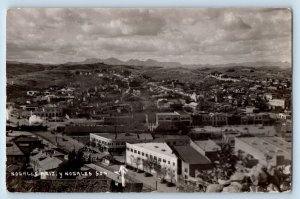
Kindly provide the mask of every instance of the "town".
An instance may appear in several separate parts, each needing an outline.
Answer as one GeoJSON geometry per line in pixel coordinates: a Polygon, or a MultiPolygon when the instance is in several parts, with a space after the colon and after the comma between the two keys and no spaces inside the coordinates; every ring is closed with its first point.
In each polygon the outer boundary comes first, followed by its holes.
{"type": "MultiPolygon", "coordinates": [[[[27,71],[28,79],[22,74],[21,79],[8,75],[7,86],[6,146],[7,158],[7,180],[9,191],[48,191],[137,192],[278,192],[290,191],[291,187],[292,122],[291,103],[291,76],[283,74],[279,71],[253,67],[233,67],[186,69],[186,74],[180,69],[166,69],[157,67],[115,66],[99,63],[50,66],[46,69],[27,71]],[[52,77],[57,76],[53,81],[43,82],[45,74],[52,77]],[[23,175],[17,172],[28,172],[23,175]],[[31,83],[35,77],[36,83],[31,83]]],[[[25,67],[22,63],[7,63],[8,71],[12,68],[25,67]]],[[[29,64],[28,69],[36,66],[29,64]]]]}

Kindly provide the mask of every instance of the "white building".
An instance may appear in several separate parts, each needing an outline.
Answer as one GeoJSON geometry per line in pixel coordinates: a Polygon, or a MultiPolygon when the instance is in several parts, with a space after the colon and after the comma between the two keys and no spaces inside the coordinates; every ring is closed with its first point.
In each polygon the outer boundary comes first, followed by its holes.
{"type": "Polygon", "coordinates": [[[94,143],[103,147],[105,151],[121,151],[125,150],[127,142],[131,143],[144,142],[148,142],[154,139],[150,133],[143,133],[139,134],[135,133],[116,133],[118,134],[110,133],[90,133],[90,141],[92,142],[96,142],[94,143]]]}
{"type": "Polygon", "coordinates": [[[273,166],[286,165],[291,163],[291,143],[286,142],[284,139],[277,137],[273,136],[271,137],[236,137],[235,140],[235,152],[237,153],[241,153],[246,157],[247,155],[253,158],[258,160],[258,162],[264,165],[268,165],[268,164],[273,166]]]}
{"type": "Polygon", "coordinates": [[[285,100],[283,99],[271,99],[270,101],[269,99],[269,104],[270,106],[275,108],[278,107],[282,108],[283,110],[285,107],[285,100]]]}
{"type": "MultiPolygon", "coordinates": [[[[141,143],[131,144],[127,143],[126,146],[126,164],[139,169],[149,172],[150,172],[148,167],[147,169],[144,164],[145,164],[144,160],[148,160],[157,162],[161,167],[166,169],[168,171],[165,177],[165,179],[169,181],[176,182],[178,177],[177,173],[178,165],[178,161],[177,157],[173,152],[171,148],[165,143],[141,143]]],[[[152,168],[151,173],[155,173],[155,169],[154,171],[152,168]]]]}

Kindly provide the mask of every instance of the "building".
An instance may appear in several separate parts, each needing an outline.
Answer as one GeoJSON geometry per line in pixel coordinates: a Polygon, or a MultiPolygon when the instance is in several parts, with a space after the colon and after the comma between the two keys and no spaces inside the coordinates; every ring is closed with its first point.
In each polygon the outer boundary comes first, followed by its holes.
{"type": "Polygon", "coordinates": [[[153,142],[159,142],[166,143],[170,146],[177,145],[185,145],[189,144],[191,140],[189,136],[183,135],[174,135],[156,134],[154,139],[153,142]]]}
{"type": "Polygon", "coordinates": [[[157,172],[153,169],[155,168],[149,169],[146,165],[146,161],[150,161],[154,162],[158,164],[163,168],[164,168],[168,171],[165,177],[165,179],[171,182],[177,182],[178,178],[178,160],[177,156],[173,153],[173,150],[165,143],[161,143],[153,142],[151,143],[139,143],[133,144],[127,143],[126,146],[126,164],[138,169],[143,170],[150,173],[154,173],[157,172]]]}
{"type": "Polygon", "coordinates": [[[193,116],[193,124],[197,126],[209,125],[210,126],[218,126],[227,125],[228,123],[228,114],[220,113],[200,113],[193,116]]]}
{"type": "Polygon", "coordinates": [[[176,112],[169,112],[165,113],[156,113],[156,126],[159,126],[160,124],[169,123],[179,123],[180,121],[180,114],[176,112]]]}
{"type": "Polygon", "coordinates": [[[269,137],[263,136],[265,137],[235,137],[235,152],[241,154],[245,157],[249,157],[258,160],[258,162],[264,165],[270,165],[274,166],[287,165],[291,163],[291,143],[287,142],[283,139],[275,136],[269,137]]]}
{"type": "Polygon", "coordinates": [[[7,159],[6,164],[8,165],[20,163],[26,163],[26,157],[25,155],[18,146],[14,142],[7,138],[6,141],[6,155],[7,159]]]}
{"type": "Polygon", "coordinates": [[[133,116],[126,115],[124,116],[118,116],[104,117],[104,125],[127,125],[133,122],[133,116]]]}
{"type": "Polygon", "coordinates": [[[270,106],[274,109],[279,107],[280,108],[284,109],[285,107],[285,100],[283,99],[270,99],[269,102],[268,102],[270,106]]]}
{"type": "Polygon", "coordinates": [[[141,134],[135,133],[103,133],[99,134],[95,133],[90,133],[90,142],[96,142],[94,143],[102,147],[103,147],[104,151],[114,152],[120,152],[124,151],[126,147],[126,143],[132,143],[149,142],[153,140],[152,134],[148,133],[139,133],[141,134]]]}
{"type": "Polygon", "coordinates": [[[49,149],[47,150],[43,150],[35,152],[30,156],[30,162],[29,162],[34,171],[38,173],[40,175],[40,179],[55,179],[58,177],[55,175],[46,175],[47,172],[51,172],[55,171],[64,160],[64,154],[61,153],[54,150],[49,149]]]}
{"type": "Polygon", "coordinates": [[[162,124],[171,123],[175,124],[178,123],[182,123],[187,125],[191,125],[192,123],[192,119],[191,115],[185,112],[181,111],[179,112],[170,112],[160,113],[156,113],[156,126],[158,126],[162,124]]]}
{"type": "Polygon", "coordinates": [[[203,140],[199,141],[195,141],[190,144],[195,148],[203,155],[207,157],[212,161],[214,161],[218,160],[218,153],[221,149],[221,147],[213,141],[211,140],[203,140]]]}
{"type": "Polygon", "coordinates": [[[197,176],[195,176],[196,170],[200,171],[203,170],[208,170],[213,168],[213,165],[209,159],[194,148],[193,145],[185,145],[183,146],[173,146],[173,148],[175,152],[178,157],[178,173],[182,175],[184,179],[188,180],[191,176],[193,178],[197,176]]]}
{"type": "Polygon", "coordinates": [[[25,155],[27,155],[34,149],[38,147],[42,147],[43,146],[42,141],[38,137],[22,135],[17,137],[16,137],[12,139],[15,144],[23,151],[25,155]]]}

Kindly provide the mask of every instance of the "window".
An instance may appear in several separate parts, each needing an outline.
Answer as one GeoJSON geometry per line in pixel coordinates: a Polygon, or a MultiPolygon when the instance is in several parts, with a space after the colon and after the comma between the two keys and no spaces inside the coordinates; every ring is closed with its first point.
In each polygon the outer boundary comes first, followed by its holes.
{"type": "Polygon", "coordinates": [[[168,164],[170,164],[170,161],[168,161],[168,164]]]}
{"type": "Polygon", "coordinates": [[[140,154],[140,151],[138,151],[138,154],[140,154]]]}
{"type": "Polygon", "coordinates": [[[161,162],[161,158],[158,158],[158,161],[161,162]]]}
{"type": "Polygon", "coordinates": [[[175,166],[175,162],[173,162],[173,166],[175,166]]]}
{"type": "Polygon", "coordinates": [[[157,158],[158,157],[154,156],[154,160],[157,160],[157,158]]]}
{"type": "Polygon", "coordinates": [[[148,156],[148,154],[144,154],[146,155],[147,158],[148,156]]]}
{"type": "Polygon", "coordinates": [[[144,153],[142,151],[142,156],[144,156],[144,153]]]}
{"type": "Polygon", "coordinates": [[[134,150],[134,153],[137,153],[137,150],[134,150]]]}
{"type": "Polygon", "coordinates": [[[150,155],[150,159],[153,159],[153,157],[154,156],[150,155]]]}
{"type": "Polygon", "coordinates": [[[132,153],[133,151],[133,149],[129,149],[131,150],[132,153]]]}
{"type": "Polygon", "coordinates": [[[187,174],[188,170],[186,167],[184,170],[187,174]]]}
{"type": "Polygon", "coordinates": [[[127,151],[130,151],[129,147],[128,149],[127,147],[127,151]]]}
{"type": "Polygon", "coordinates": [[[167,160],[163,159],[163,162],[166,163],[166,161],[167,160]]]}

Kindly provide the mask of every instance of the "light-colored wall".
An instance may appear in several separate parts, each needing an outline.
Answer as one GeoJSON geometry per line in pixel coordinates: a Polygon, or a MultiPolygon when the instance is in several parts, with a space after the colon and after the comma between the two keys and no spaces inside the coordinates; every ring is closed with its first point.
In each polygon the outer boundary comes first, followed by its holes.
{"type": "MultiPolygon", "coordinates": [[[[174,177],[173,182],[177,181],[177,157],[172,157],[165,154],[159,153],[158,152],[147,149],[137,146],[133,144],[126,143],[126,164],[133,166],[133,167],[137,168],[137,166],[134,162],[133,160],[139,158],[141,159],[139,166],[138,164],[138,169],[145,170],[143,166],[142,160],[146,160],[147,158],[145,155],[146,154],[150,155],[148,156],[149,158],[150,156],[151,155],[157,157],[157,159],[160,158],[162,159],[160,163],[161,167],[169,168],[174,171],[174,177]],[[129,151],[128,148],[135,150],[140,151],[140,154],[129,151]],[[166,161],[166,163],[163,162],[163,159],[167,160],[166,161]],[[144,154],[144,156],[142,156],[142,154],[143,152],[144,154]],[[168,161],[170,161],[170,164],[168,164],[168,161]]],[[[155,173],[155,171],[150,171],[153,173],[155,173]]],[[[168,176],[165,177],[168,179],[168,176]]]]}

